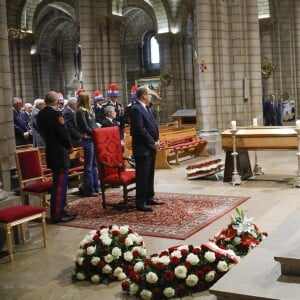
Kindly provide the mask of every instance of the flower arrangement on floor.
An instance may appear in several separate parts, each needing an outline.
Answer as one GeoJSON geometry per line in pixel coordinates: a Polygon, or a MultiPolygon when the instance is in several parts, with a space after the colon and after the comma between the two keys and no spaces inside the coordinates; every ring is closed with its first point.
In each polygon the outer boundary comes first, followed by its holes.
{"type": "Polygon", "coordinates": [[[146,251],[142,237],[132,230],[127,226],[122,226],[112,225],[110,226],[102,226],[97,230],[92,230],[85,236],[81,242],[75,258],[75,275],[73,275],[73,281],[81,280],[87,280],[96,283],[103,283],[107,284],[113,281],[119,280],[123,280],[127,278],[126,274],[128,266],[133,265],[138,261],[146,259],[146,251]]]}
{"type": "Polygon", "coordinates": [[[215,236],[213,240],[219,248],[226,249],[230,249],[234,251],[237,255],[241,256],[245,256],[248,252],[259,244],[268,234],[264,232],[261,232],[257,226],[253,222],[253,218],[249,218],[245,215],[243,210],[236,208],[237,216],[231,215],[231,223],[227,227],[223,229],[215,236]]]}
{"type": "Polygon", "coordinates": [[[94,283],[109,283],[115,280],[122,280],[122,290],[129,295],[145,300],[158,300],[191,295],[209,288],[236,264],[239,262],[241,256],[245,256],[248,252],[260,243],[268,234],[260,231],[251,218],[246,217],[242,209],[236,208],[237,216],[231,215],[231,223],[223,229],[210,241],[199,246],[187,245],[175,246],[146,258],[146,250],[142,238],[127,226],[120,226],[115,225],[103,226],[98,230],[90,231],[81,242],[76,255],[74,281],[83,280],[88,280],[94,283]]]}
{"type": "Polygon", "coordinates": [[[157,299],[166,299],[174,297],[180,297],[192,294],[207,289],[230,269],[232,265],[236,264],[239,260],[231,250],[227,251],[219,248],[214,244],[209,242],[200,246],[184,245],[170,248],[158,254],[153,255],[148,259],[143,262],[138,262],[132,267],[127,280],[122,282],[122,289],[130,295],[134,295],[144,300],[157,299]]]}

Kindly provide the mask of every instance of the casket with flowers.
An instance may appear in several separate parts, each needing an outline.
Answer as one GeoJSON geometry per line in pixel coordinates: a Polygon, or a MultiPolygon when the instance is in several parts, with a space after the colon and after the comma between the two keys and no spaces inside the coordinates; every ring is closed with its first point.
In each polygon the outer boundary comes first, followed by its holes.
{"type": "Polygon", "coordinates": [[[127,278],[126,274],[128,266],[137,263],[137,262],[146,258],[146,251],[142,237],[132,230],[127,226],[109,225],[111,226],[102,226],[97,230],[90,231],[83,239],[80,243],[79,248],[76,254],[75,263],[75,273],[73,277],[73,281],[82,280],[87,280],[96,283],[103,283],[107,284],[112,281],[121,280],[127,278]]]}
{"type": "Polygon", "coordinates": [[[218,248],[214,243],[209,242],[200,246],[186,245],[170,248],[158,254],[153,255],[149,258],[143,261],[138,262],[130,267],[128,279],[122,282],[122,288],[128,295],[134,295],[139,298],[147,300],[154,299],[168,299],[174,297],[181,297],[202,291],[208,288],[221,277],[235,264],[240,260],[233,252],[218,248]]]}
{"type": "Polygon", "coordinates": [[[249,218],[245,215],[243,210],[236,208],[237,216],[231,215],[231,224],[224,228],[215,236],[213,240],[220,248],[225,249],[230,249],[234,251],[237,255],[241,256],[245,256],[248,252],[259,244],[267,235],[267,233],[260,231],[256,224],[253,222],[253,218],[249,218]]]}

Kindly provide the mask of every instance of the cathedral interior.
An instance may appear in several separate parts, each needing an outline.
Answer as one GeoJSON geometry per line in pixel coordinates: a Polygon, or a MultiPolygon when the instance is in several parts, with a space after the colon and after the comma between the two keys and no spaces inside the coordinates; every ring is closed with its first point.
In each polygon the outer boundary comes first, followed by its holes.
{"type": "Polygon", "coordinates": [[[13,97],[21,97],[24,103],[43,97],[47,91],[52,90],[62,93],[65,99],[76,95],[77,88],[84,88],[91,96],[97,88],[106,95],[108,85],[113,82],[119,87],[120,101],[125,105],[129,104],[131,87],[136,84],[149,86],[156,96],[154,102],[161,125],[172,121],[172,115],[181,110],[193,110],[195,114],[195,126],[198,136],[208,140],[207,150],[212,155],[219,155],[221,151],[220,133],[229,127],[233,119],[240,126],[250,126],[255,117],[259,125],[263,125],[263,103],[271,92],[285,106],[287,115],[294,113],[294,118],[284,118],[284,125],[295,125],[295,121],[299,116],[298,98],[300,77],[300,2],[292,0],[79,0],[0,0],[0,107],[0,164],[2,189],[11,191],[11,175],[16,166],[14,157],[15,143],[11,102],[13,97]]]}

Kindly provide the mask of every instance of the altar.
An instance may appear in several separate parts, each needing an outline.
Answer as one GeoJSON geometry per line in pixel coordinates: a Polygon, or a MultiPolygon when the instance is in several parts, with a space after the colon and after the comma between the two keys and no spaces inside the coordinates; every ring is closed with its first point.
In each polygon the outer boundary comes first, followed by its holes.
{"type": "MultiPolygon", "coordinates": [[[[237,168],[243,180],[252,176],[252,170],[248,154],[249,150],[253,151],[270,150],[298,150],[298,137],[294,127],[288,127],[282,126],[278,127],[268,126],[269,127],[261,126],[252,126],[250,127],[245,127],[237,128],[235,135],[235,149],[237,153],[237,168]]],[[[232,156],[233,148],[233,136],[232,131],[229,129],[221,133],[221,140],[222,150],[226,151],[225,167],[224,174],[224,181],[227,182],[231,181],[233,169],[233,160],[232,156]]],[[[259,164],[256,160],[255,165],[259,164]]]]}

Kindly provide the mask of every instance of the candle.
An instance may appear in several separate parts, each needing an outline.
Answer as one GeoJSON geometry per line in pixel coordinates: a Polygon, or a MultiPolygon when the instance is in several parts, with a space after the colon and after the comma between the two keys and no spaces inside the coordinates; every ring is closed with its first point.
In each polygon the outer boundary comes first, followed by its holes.
{"type": "Polygon", "coordinates": [[[300,129],[300,120],[297,120],[296,123],[296,129],[300,129]]]}
{"type": "Polygon", "coordinates": [[[258,118],[253,118],[253,126],[258,126],[257,119],[258,118]]]}
{"type": "Polygon", "coordinates": [[[236,121],[234,120],[232,121],[231,122],[231,126],[233,130],[236,130],[236,121]]]}

